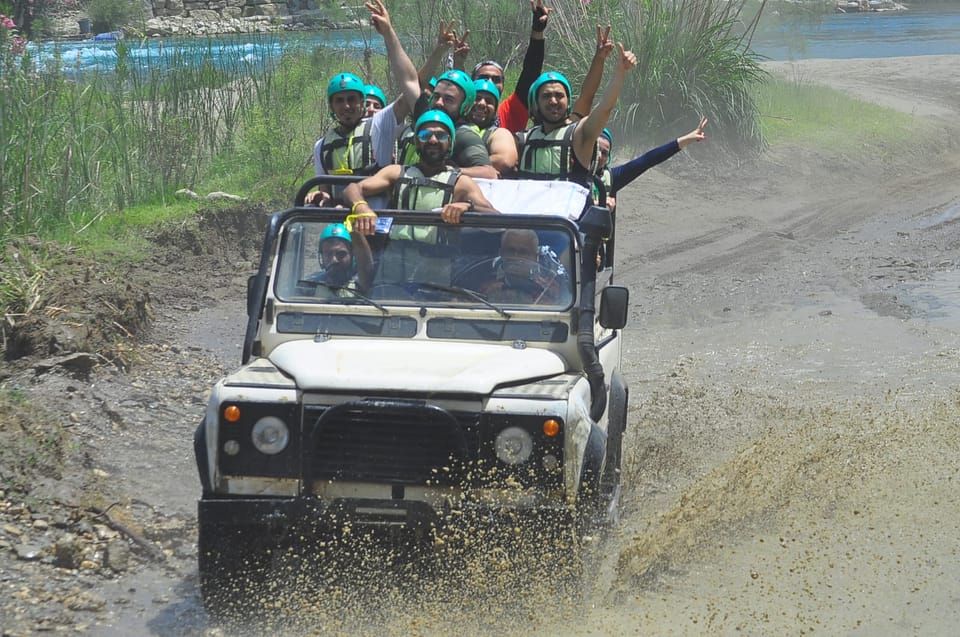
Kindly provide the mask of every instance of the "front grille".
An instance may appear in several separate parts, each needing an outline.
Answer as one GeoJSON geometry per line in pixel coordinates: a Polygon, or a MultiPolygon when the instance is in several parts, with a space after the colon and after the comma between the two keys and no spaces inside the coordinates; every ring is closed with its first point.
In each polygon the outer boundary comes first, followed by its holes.
{"type": "Polygon", "coordinates": [[[366,400],[338,405],[326,409],[308,406],[304,410],[304,428],[310,439],[305,445],[304,470],[307,479],[385,482],[399,484],[452,484],[461,481],[466,466],[477,457],[479,415],[454,414],[441,408],[418,401],[388,400],[366,400]]]}

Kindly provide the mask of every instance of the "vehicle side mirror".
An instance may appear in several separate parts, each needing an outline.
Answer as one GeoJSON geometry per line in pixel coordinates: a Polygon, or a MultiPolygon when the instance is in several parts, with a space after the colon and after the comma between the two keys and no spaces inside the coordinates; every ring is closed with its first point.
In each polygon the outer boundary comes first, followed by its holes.
{"type": "Polygon", "coordinates": [[[619,286],[609,286],[604,288],[601,294],[599,314],[599,321],[602,327],[610,329],[621,329],[626,325],[629,306],[629,292],[628,288],[619,286]]]}

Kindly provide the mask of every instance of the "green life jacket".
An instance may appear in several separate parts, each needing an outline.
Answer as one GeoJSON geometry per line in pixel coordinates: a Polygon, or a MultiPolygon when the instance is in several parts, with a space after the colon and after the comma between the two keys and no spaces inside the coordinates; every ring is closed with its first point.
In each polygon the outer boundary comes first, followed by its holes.
{"type": "Polygon", "coordinates": [[[427,211],[441,208],[452,201],[455,184],[460,176],[460,169],[446,167],[443,171],[431,177],[425,176],[418,166],[403,166],[398,180],[395,186],[390,204],[391,208],[406,210],[423,210],[427,211]]]}
{"type": "Polygon", "coordinates": [[[396,157],[396,163],[406,166],[416,165],[419,161],[419,153],[416,147],[415,138],[412,126],[408,124],[403,130],[398,138],[396,157]]]}
{"type": "Polygon", "coordinates": [[[497,126],[492,125],[485,129],[481,129],[478,124],[470,124],[468,127],[476,133],[480,137],[484,144],[489,149],[489,140],[497,126]]]}
{"type": "Polygon", "coordinates": [[[336,175],[368,175],[376,172],[377,166],[373,153],[373,145],[371,135],[372,119],[365,119],[346,135],[339,133],[336,128],[330,129],[324,136],[320,156],[322,165],[327,174],[336,175]]]}
{"type": "MultiPolygon", "coordinates": [[[[516,136],[520,149],[518,177],[530,179],[557,179],[576,182],[590,189],[592,181],[592,174],[589,168],[582,165],[576,158],[573,145],[573,139],[577,123],[572,123],[547,133],[538,125],[516,136]]],[[[592,153],[596,156],[596,144],[592,153]]],[[[596,160],[592,157],[591,164],[596,160]]]]}

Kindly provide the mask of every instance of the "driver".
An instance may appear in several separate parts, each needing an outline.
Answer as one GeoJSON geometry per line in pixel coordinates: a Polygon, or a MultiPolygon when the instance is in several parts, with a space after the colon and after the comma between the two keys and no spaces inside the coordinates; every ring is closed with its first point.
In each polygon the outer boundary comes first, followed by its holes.
{"type": "Polygon", "coordinates": [[[343,223],[335,223],[327,226],[321,234],[318,254],[321,270],[307,277],[308,281],[324,284],[333,288],[336,296],[351,297],[349,290],[362,292],[368,289],[373,277],[374,265],[370,248],[365,237],[357,232],[350,233],[343,223]]]}
{"type": "Polygon", "coordinates": [[[527,229],[509,229],[504,232],[501,239],[499,256],[495,261],[492,279],[481,286],[479,291],[491,301],[500,303],[553,304],[569,301],[569,292],[565,269],[548,246],[540,247],[537,232],[527,229]]]}

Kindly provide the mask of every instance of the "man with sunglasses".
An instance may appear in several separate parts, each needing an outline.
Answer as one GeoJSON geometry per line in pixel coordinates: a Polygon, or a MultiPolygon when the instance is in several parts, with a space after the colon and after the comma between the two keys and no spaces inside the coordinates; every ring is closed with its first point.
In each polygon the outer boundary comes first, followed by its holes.
{"type": "MultiPolygon", "coordinates": [[[[497,109],[496,125],[513,133],[524,131],[528,126],[530,115],[526,98],[530,87],[542,71],[545,53],[544,33],[551,9],[544,6],[543,0],[530,0],[530,7],[533,14],[533,20],[529,43],[523,62],[521,73],[514,91],[506,98],[501,100],[497,109]]],[[[503,96],[504,90],[504,70],[502,65],[493,60],[487,60],[476,64],[471,75],[473,80],[487,80],[493,83],[503,96]]]]}
{"type": "Polygon", "coordinates": [[[344,197],[351,206],[351,224],[362,223],[363,233],[373,233],[377,216],[365,199],[391,192],[390,208],[427,211],[439,209],[443,220],[449,223],[458,223],[464,212],[471,211],[497,213],[496,209],[489,202],[476,183],[459,169],[449,166],[447,162],[457,135],[457,129],[451,118],[442,111],[434,109],[426,112],[417,121],[414,128],[419,160],[413,166],[390,165],[361,181],[349,184],[344,191],[344,197]]]}

